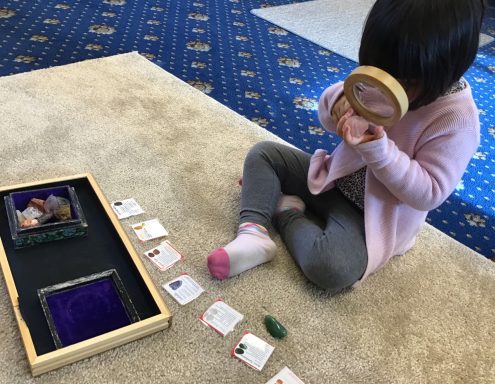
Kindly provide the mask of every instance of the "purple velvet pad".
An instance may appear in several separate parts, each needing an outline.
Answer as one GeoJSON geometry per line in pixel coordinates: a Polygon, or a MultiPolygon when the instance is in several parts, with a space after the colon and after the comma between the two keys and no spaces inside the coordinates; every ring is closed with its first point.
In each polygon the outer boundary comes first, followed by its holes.
{"type": "Polygon", "coordinates": [[[112,278],[108,277],[103,279],[71,287],[60,291],[56,291],[46,295],[46,301],[59,339],[62,347],[70,345],[128,325],[132,322],[112,278]]]}

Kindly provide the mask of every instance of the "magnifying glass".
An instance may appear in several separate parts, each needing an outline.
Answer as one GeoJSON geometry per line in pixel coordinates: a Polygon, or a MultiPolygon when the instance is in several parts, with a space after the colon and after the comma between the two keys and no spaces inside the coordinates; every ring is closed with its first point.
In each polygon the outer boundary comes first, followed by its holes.
{"type": "Polygon", "coordinates": [[[408,109],[409,105],[407,94],[399,82],[392,76],[386,72],[378,68],[371,66],[359,66],[347,77],[344,83],[344,93],[348,101],[357,114],[376,125],[391,126],[395,124],[404,116],[408,109]]]}

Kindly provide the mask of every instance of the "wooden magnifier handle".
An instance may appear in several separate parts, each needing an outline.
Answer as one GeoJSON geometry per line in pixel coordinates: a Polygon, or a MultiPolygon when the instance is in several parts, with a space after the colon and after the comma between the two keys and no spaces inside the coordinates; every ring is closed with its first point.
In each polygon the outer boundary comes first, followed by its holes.
{"type": "Polygon", "coordinates": [[[394,125],[404,116],[408,109],[409,105],[407,94],[399,82],[392,76],[386,72],[376,67],[370,66],[359,66],[348,76],[344,82],[344,93],[347,99],[357,114],[363,117],[367,120],[376,124],[388,127],[394,125]],[[358,91],[363,85],[367,87],[374,88],[381,97],[387,100],[392,110],[385,114],[381,114],[364,104],[360,99],[358,91]]]}

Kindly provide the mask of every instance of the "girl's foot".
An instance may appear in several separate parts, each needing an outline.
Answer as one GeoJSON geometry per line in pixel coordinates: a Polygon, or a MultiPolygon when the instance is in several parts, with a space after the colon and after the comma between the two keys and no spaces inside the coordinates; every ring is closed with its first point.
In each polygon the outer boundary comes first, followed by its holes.
{"type": "Polygon", "coordinates": [[[262,226],[255,223],[244,223],[239,226],[237,236],[232,242],[221,248],[216,249],[210,253],[207,259],[207,264],[211,275],[221,280],[231,277],[259,265],[272,260],[275,256],[276,246],[269,236],[268,231],[262,226]]]}
{"type": "Polygon", "coordinates": [[[304,201],[299,197],[295,195],[286,195],[282,194],[278,202],[277,209],[276,207],[275,214],[279,214],[284,211],[287,210],[296,210],[302,212],[304,212],[306,207],[304,201]]]}

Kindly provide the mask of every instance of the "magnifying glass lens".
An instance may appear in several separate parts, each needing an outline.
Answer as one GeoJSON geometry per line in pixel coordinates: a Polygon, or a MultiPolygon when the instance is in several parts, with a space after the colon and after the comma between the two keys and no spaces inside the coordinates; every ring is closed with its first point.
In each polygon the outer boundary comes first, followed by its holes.
{"type": "Polygon", "coordinates": [[[394,114],[394,103],[388,96],[381,91],[381,89],[365,82],[357,82],[353,88],[354,95],[357,101],[366,109],[370,112],[382,118],[391,118],[394,114]]]}

